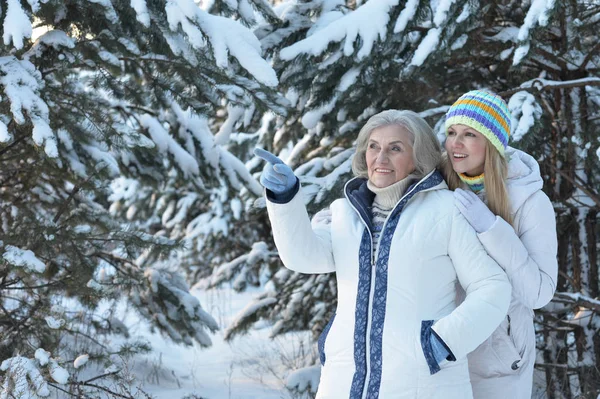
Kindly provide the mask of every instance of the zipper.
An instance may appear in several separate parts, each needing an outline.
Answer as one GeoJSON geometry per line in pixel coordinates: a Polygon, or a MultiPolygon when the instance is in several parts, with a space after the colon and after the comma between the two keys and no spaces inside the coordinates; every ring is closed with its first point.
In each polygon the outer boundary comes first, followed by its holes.
{"type": "MultiPolygon", "coordinates": [[[[372,305],[374,294],[376,271],[376,263],[378,258],[380,246],[378,246],[375,252],[371,257],[371,276],[369,296],[369,300],[367,306],[367,327],[365,340],[366,368],[365,381],[363,387],[362,399],[366,398],[368,391],[368,383],[370,376],[370,334],[372,318],[372,305]]],[[[427,179],[434,171],[424,177],[408,192],[403,195],[392,210],[387,216],[381,231],[380,238],[384,234],[387,223],[401,201],[407,196],[417,189],[421,183],[427,179]]],[[[369,233],[371,248],[372,253],[373,251],[373,235],[368,225],[362,217],[360,213],[346,194],[346,186],[351,182],[349,181],[344,188],[344,194],[350,205],[357,214],[359,218],[369,233]]]]}
{"type": "Polygon", "coordinates": [[[511,329],[511,319],[509,315],[507,315],[508,324],[507,329],[507,334],[510,338],[511,333],[510,335],[511,329]]]}
{"type": "Polygon", "coordinates": [[[370,376],[370,336],[371,310],[371,304],[373,299],[374,291],[376,263],[376,260],[373,255],[373,235],[368,225],[347,195],[346,197],[350,205],[357,214],[359,218],[369,233],[370,241],[370,249],[372,254],[370,255],[371,263],[371,276],[369,298],[367,305],[367,326],[365,340],[366,369],[365,377],[365,381],[363,385],[363,392],[362,397],[364,398],[366,394],[366,389],[368,386],[368,380],[370,376]]]}

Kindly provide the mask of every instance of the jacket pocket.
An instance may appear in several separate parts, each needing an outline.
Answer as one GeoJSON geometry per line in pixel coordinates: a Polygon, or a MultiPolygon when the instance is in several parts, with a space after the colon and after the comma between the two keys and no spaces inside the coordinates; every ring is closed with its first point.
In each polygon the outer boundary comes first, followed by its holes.
{"type": "Polygon", "coordinates": [[[318,339],[318,348],[321,365],[324,366],[326,360],[325,347],[325,343],[331,327],[336,316],[335,312],[332,317],[326,325],[323,330],[318,339]]]}
{"type": "Polygon", "coordinates": [[[421,349],[431,374],[432,375],[440,371],[440,366],[435,358],[434,349],[431,340],[436,339],[445,349],[447,353],[447,359],[451,361],[456,361],[456,359],[441,337],[438,336],[432,328],[435,320],[425,320],[421,322],[420,339],[421,349]]]}
{"type": "Polygon", "coordinates": [[[509,375],[519,373],[523,360],[510,335],[510,319],[508,316],[494,332],[473,354],[469,356],[469,363],[471,371],[481,377],[496,377],[509,375]]]}

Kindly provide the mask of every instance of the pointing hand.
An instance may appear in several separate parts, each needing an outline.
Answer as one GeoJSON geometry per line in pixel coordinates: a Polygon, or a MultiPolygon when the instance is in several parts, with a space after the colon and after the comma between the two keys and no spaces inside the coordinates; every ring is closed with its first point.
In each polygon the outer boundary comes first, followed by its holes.
{"type": "Polygon", "coordinates": [[[292,189],[296,183],[297,179],[290,167],[286,165],[283,161],[273,154],[263,149],[257,148],[253,151],[255,155],[267,161],[267,164],[260,178],[260,183],[266,188],[276,194],[282,194],[292,189]]]}

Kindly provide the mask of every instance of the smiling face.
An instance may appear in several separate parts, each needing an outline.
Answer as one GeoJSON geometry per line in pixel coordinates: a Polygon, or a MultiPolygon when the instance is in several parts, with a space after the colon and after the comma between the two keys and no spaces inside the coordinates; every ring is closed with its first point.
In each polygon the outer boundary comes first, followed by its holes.
{"type": "Polygon", "coordinates": [[[389,186],[403,179],[413,172],[415,168],[413,157],[413,149],[412,145],[413,141],[412,135],[408,130],[401,126],[395,125],[390,125],[374,129],[371,133],[368,141],[366,155],[365,153],[369,181],[377,187],[382,188],[389,186]]]}
{"type": "Polygon", "coordinates": [[[484,168],[487,139],[482,134],[470,127],[460,124],[450,126],[445,144],[445,148],[454,170],[457,173],[463,173],[469,176],[478,176],[484,172],[484,168]]]}

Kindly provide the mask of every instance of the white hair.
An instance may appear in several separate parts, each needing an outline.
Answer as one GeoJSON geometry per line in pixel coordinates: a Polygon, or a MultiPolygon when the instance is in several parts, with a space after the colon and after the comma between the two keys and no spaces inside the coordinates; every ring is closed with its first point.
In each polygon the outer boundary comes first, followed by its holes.
{"type": "Polygon", "coordinates": [[[368,178],[368,169],[366,161],[366,153],[370,136],[375,129],[392,125],[396,125],[404,128],[410,132],[412,137],[413,159],[415,170],[411,175],[420,179],[439,166],[441,159],[441,146],[436,136],[431,128],[426,121],[415,112],[407,110],[386,110],[371,117],[362,128],[357,136],[355,154],[352,163],[352,169],[355,176],[359,177],[368,178]]]}

